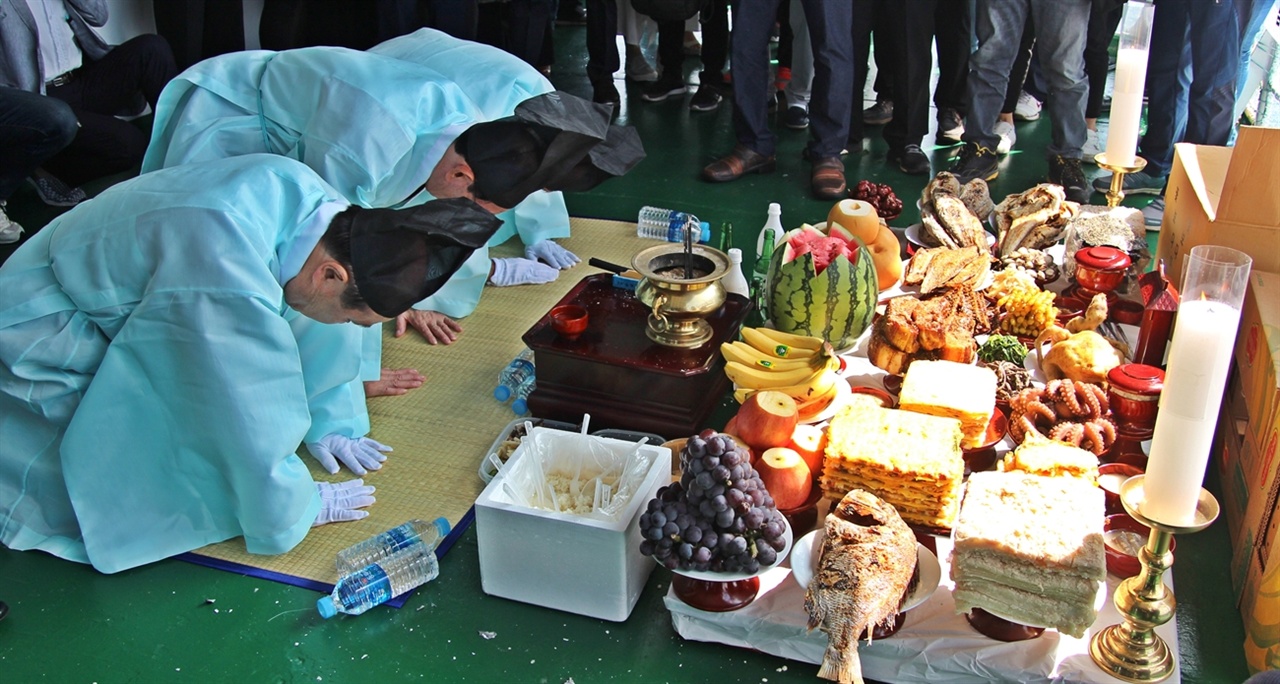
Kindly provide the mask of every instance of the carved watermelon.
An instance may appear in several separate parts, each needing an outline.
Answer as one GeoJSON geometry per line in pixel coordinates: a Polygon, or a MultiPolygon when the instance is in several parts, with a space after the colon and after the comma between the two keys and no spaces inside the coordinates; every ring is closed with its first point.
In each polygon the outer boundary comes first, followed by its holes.
{"type": "Polygon", "coordinates": [[[779,331],[824,338],[837,349],[849,348],[870,325],[877,301],[878,289],[876,272],[870,253],[862,243],[851,236],[829,236],[806,224],[783,235],[771,259],[767,284],[766,314],[779,331]]]}

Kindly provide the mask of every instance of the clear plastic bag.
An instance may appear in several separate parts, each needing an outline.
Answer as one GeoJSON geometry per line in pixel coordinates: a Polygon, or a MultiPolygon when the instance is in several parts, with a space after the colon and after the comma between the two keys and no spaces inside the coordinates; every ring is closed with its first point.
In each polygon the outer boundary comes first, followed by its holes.
{"type": "Polygon", "coordinates": [[[526,507],[585,516],[608,521],[614,520],[621,514],[636,491],[642,487],[656,457],[653,449],[644,449],[644,443],[628,443],[587,435],[588,415],[579,434],[535,428],[521,441],[519,458],[509,462],[502,489],[512,502],[526,507]]]}

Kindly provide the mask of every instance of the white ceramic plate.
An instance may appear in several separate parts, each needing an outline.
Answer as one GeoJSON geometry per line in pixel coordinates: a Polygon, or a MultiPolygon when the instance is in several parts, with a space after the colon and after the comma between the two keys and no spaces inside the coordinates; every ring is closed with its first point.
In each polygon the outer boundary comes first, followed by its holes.
{"type": "MultiPolygon", "coordinates": [[[[909,226],[905,229],[904,234],[908,242],[918,247],[930,248],[930,245],[922,242],[921,237],[922,225],[918,223],[909,226]]],[[[989,232],[984,231],[986,236],[988,247],[995,245],[995,236],[989,232]]]]}
{"type": "Polygon", "coordinates": [[[785,560],[792,549],[793,541],[793,530],[784,516],[783,520],[785,527],[783,535],[785,543],[784,548],[778,552],[777,559],[773,565],[762,567],[755,573],[736,573],[705,571],[673,569],[672,572],[692,579],[709,581],[728,582],[749,579],[758,576],[779,565],[785,560]]]}
{"type": "MultiPolygon", "coordinates": [[[[919,572],[919,580],[914,590],[905,597],[899,612],[904,612],[917,606],[929,598],[937,588],[940,582],[941,574],[940,564],[935,554],[918,542],[917,547],[917,565],[919,572]]],[[[816,570],[825,531],[821,527],[804,535],[795,545],[791,558],[792,577],[803,589],[807,588],[816,570]]]]}

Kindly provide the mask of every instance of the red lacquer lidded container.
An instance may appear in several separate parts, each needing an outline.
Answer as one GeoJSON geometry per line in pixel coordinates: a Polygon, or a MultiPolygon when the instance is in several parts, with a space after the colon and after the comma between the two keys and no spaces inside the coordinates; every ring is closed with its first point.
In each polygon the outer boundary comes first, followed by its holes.
{"type": "Polygon", "coordinates": [[[1141,448],[1141,442],[1151,438],[1154,428],[1160,395],[1163,389],[1164,371],[1157,367],[1139,363],[1126,363],[1113,368],[1108,374],[1108,396],[1111,412],[1117,428],[1117,441],[1110,453],[1109,461],[1129,463],[1145,469],[1146,457],[1141,448]]]}

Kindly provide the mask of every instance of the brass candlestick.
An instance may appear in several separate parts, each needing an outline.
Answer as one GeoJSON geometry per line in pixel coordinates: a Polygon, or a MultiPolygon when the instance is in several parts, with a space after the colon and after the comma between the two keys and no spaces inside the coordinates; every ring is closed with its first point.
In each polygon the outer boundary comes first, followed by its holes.
{"type": "Polygon", "coordinates": [[[1218,502],[1207,490],[1201,489],[1193,523],[1186,525],[1172,525],[1153,520],[1141,513],[1146,501],[1143,485],[1146,475],[1135,475],[1120,486],[1120,499],[1126,511],[1135,519],[1151,529],[1149,539],[1139,555],[1142,569],[1138,575],[1122,581],[1116,590],[1112,601],[1125,622],[1105,628],[1094,636],[1090,645],[1090,654],[1095,663],[1108,674],[1125,681],[1138,683],[1159,682],[1169,677],[1177,664],[1167,644],[1154,632],[1155,628],[1168,622],[1173,618],[1177,606],[1173,594],[1163,583],[1162,576],[1172,565],[1174,560],[1170,548],[1173,535],[1197,532],[1211,524],[1219,514],[1218,502]]]}
{"type": "Polygon", "coordinates": [[[1124,166],[1108,162],[1105,151],[1096,155],[1095,160],[1098,166],[1111,171],[1112,175],[1110,186],[1106,194],[1108,208],[1118,206],[1125,196],[1123,189],[1123,181],[1126,174],[1139,172],[1148,164],[1144,158],[1135,156],[1132,165],[1124,166]]]}

